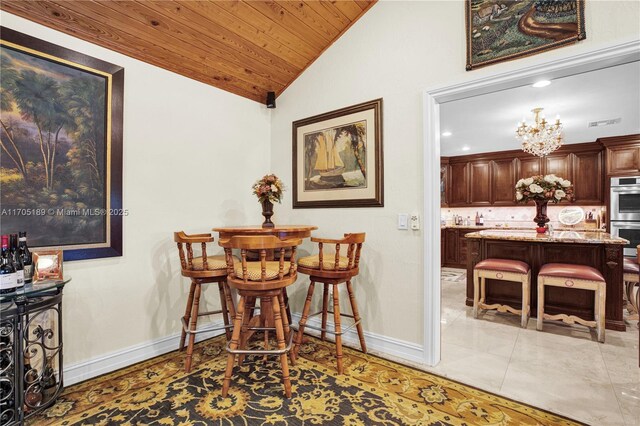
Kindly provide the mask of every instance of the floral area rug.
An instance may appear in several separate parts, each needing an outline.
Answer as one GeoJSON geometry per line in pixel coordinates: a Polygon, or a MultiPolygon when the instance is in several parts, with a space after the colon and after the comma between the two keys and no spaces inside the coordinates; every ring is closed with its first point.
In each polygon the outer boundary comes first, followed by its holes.
{"type": "Polygon", "coordinates": [[[264,363],[261,356],[250,356],[241,367],[235,367],[229,398],[221,399],[221,382],[226,363],[225,338],[220,336],[198,344],[194,352],[193,369],[189,375],[183,372],[184,353],[173,352],[67,388],[54,406],[28,421],[29,425],[265,425],[545,425],[575,425],[581,423],[459,383],[344,347],[345,375],[338,375],[336,371],[333,344],[311,337],[301,348],[300,357],[291,369],[292,399],[284,398],[279,361],[275,357],[264,363]]]}

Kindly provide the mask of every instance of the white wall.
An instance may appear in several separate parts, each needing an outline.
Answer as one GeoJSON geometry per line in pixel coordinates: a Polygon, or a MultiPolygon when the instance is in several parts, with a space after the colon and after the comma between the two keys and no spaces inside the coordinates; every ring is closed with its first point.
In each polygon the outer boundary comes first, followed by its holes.
{"type": "MultiPolygon", "coordinates": [[[[603,45],[639,37],[639,2],[587,2],[587,40],[575,45],[521,60],[465,73],[464,16],[463,2],[379,2],[280,96],[273,117],[263,106],[2,12],[2,25],[125,67],[124,170],[124,207],[132,212],[124,221],[124,257],[65,263],[65,273],[74,279],[64,291],[64,354],[67,367],[97,360],[126,349],[159,341],[180,331],[179,318],[186,302],[187,281],[180,278],[176,250],[170,236],[173,230],[206,231],[216,225],[260,222],[260,209],[249,189],[255,179],[270,170],[280,175],[289,187],[284,204],[275,206],[275,223],[308,223],[320,226],[315,235],[338,236],[344,232],[363,231],[367,233],[362,269],[355,286],[366,329],[380,335],[415,343],[422,343],[422,232],[395,230],[397,212],[422,212],[422,93],[425,87],[437,87],[597,48],[603,45]],[[337,209],[291,210],[291,124],[294,120],[380,97],[384,98],[385,207],[377,209],[337,209]]],[[[297,285],[292,300],[293,307],[302,305],[306,285],[297,285]]],[[[204,296],[217,306],[217,291],[211,288],[204,296]]]]}
{"type": "MultiPolygon", "coordinates": [[[[4,26],[124,67],[125,71],[124,107],[124,176],[123,189],[124,207],[131,212],[124,220],[124,256],[119,258],[64,262],[65,274],[74,280],[64,289],[64,354],[67,367],[180,333],[179,317],[184,313],[189,281],[180,277],[179,263],[172,233],[177,230],[207,232],[214,226],[257,222],[261,218],[259,205],[251,193],[251,184],[259,177],[268,172],[270,112],[260,104],[96,46],[3,12],[0,16],[4,26]]],[[[218,291],[216,285],[203,293],[212,306],[218,306],[218,291]]]]}
{"type": "MultiPolygon", "coordinates": [[[[367,235],[360,277],[355,280],[355,287],[365,329],[377,334],[413,343],[422,343],[423,259],[422,238],[439,238],[439,235],[423,235],[421,231],[396,231],[396,215],[402,212],[423,212],[423,169],[422,165],[423,115],[422,95],[425,89],[441,87],[596,49],[607,45],[640,38],[640,3],[633,1],[591,1],[586,2],[586,23],[587,39],[577,44],[527,58],[491,66],[470,72],[465,71],[465,48],[464,5],[463,1],[378,2],[278,98],[278,106],[271,119],[272,170],[287,182],[291,182],[291,124],[296,120],[380,97],[384,98],[384,156],[385,208],[291,210],[291,195],[278,213],[282,221],[318,224],[317,235],[338,236],[345,232],[366,231],[367,235]]],[[[299,286],[291,300],[294,306],[301,305],[305,287],[299,286]]]]}

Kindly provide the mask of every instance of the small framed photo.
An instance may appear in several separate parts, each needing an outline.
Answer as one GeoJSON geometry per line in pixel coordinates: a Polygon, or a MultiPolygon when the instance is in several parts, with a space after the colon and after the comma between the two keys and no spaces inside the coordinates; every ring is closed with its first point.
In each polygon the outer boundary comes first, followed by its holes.
{"type": "Polygon", "coordinates": [[[62,250],[41,250],[37,252],[34,252],[33,257],[34,269],[33,282],[35,283],[47,280],[63,280],[63,254],[62,250]]]}

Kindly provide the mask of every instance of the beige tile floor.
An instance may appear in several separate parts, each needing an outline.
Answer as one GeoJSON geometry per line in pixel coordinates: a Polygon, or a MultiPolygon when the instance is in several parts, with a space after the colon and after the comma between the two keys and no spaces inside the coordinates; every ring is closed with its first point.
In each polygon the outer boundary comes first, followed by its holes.
{"type": "Polygon", "coordinates": [[[530,320],[527,330],[520,328],[520,318],[514,315],[491,312],[482,313],[477,320],[473,319],[471,308],[464,305],[465,279],[455,281],[455,271],[447,268],[443,273],[450,276],[442,281],[442,360],[436,367],[424,369],[441,375],[594,425],[640,425],[640,369],[638,365],[638,330],[635,325],[629,327],[626,333],[606,330],[606,343],[600,345],[595,338],[595,334],[584,327],[550,323],[546,322],[543,333],[536,331],[534,318],[530,320]]]}

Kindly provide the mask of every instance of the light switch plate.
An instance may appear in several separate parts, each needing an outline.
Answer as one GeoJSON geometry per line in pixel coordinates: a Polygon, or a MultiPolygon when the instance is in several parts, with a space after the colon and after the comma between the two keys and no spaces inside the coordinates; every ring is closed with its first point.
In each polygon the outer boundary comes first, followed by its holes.
{"type": "Polygon", "coordinates": [[[399,214],[398,215],[398,223],[397,228],[400,230],[408,230],[409,228],[409,215],[406,213],[401,213],[399,214]]]}

